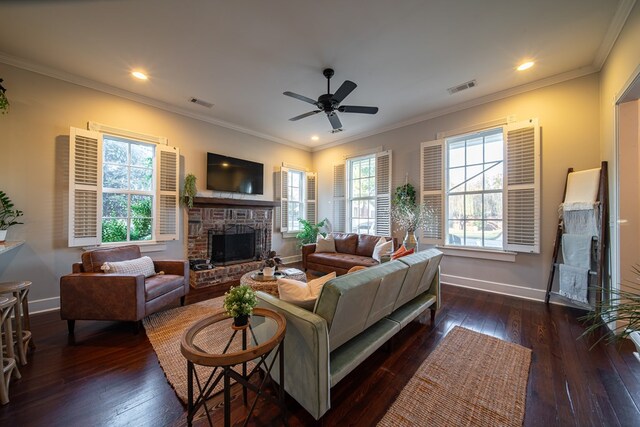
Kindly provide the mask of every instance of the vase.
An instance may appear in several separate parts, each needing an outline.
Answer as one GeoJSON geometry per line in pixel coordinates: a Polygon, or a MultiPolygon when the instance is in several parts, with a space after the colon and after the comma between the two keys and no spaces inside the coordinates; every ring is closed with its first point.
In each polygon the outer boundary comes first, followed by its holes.
{"type": "Polygon", "coordinates": [[[4,243],[6,238],[7,230],[0,230],[0,243],[4,243]]]}
{"type": "Polygon", "coordinates": [[[262,274],[267,277],[271,277],[273,276],[275,271],[275,267],[263,267],[262,274]]]}
{"type": "Polygon", "coordinates": [[[416,235],[416,230],[407,230],[405,238],[403,242],[404,247],[408,250],[413,249],[415,249],[415,252],[419,251],[418,250],[418,241],[416,235]]]}
{"type": "Polygon", "coordinates": [[[247,325],[248,323],[249,315],[245,314],[233,318],[233,322],[235,327],[242,327],[247,325]]]}

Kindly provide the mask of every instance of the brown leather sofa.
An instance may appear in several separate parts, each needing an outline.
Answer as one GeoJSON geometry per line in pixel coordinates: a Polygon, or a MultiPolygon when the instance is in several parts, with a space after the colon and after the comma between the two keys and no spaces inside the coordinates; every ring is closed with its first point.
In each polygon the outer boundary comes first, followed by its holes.
{"type": "MultiPolygon", "coordinates": [[[[335,239],[336,253],[319,253],[315,252],[316,244],[307,244],[302,247],[302,260],[304,269],[328,273],[335,272],[339,275],[346,274],[353,266],[362,266],[367,267],[378,265],[377,261],[371,258],[374,248],[380,237],[371,235],[348,233],[332,233],[335,239]]],[[[396,240],[394,237],[394,249],[396,246],[396,240]]]]}
{"type": "Polygon", "coordinates": [[[74,330],[75,320],[98,320],[137,321],[150,314],[159,311],[179,299],[182,305],[189,290],[189,266],[187,261],[154,261],[155,272],[165,272],[147,278],[143,275],[105,273],[100,269],[104,262],[115,262],[129,260],[141,257],[139,246],[132,245],[114,248],[98,249],[82,253],[82,262],[73,264],[71,273],[60,278],[60,315],[63,320],[67,320],[70,335],[74,330]]]}

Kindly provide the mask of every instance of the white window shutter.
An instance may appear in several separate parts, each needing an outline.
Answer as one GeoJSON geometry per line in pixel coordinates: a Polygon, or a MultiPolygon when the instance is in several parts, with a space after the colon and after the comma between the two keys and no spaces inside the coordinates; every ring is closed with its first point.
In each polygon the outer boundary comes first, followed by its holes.
{"type": "Polygon", "coordinates": [[[155,234],[156,241],[176,240],[179,238],[179,148],[162,145],[157,145],[155,154],[156,160],[156,174],[157,178],[156,183],[157,187],[156,191],[155,234]]]}
{"type": "Polygon", "coordinates": [[[280,232],[286,233],[288,230],[288,210],[289,212],[288,182],[289,168],[282,166],[279,172],[276,172],[276,183],[275,181],[276,198],[280,203],[279,207],[276,208],[276,225],[279,229],[280,232]]]}
{"type": "Polygon", "coordinates": [[[420,154],[420,199],[422,204],[424,204],[433,211],[433,221],[424,228],[422,233],[421,242],[428,244],[443,245],[444,243],[446,217],[445,219],[444,199],[445,193],[444,188],[445,148],[444,139],[440,139],[421,143],[420,154]]]}
{"type": "Polygon", "coordinates": [[[391,220],[390,215],[392,183],[391,185],[392,173],[392,152],[389,150],[376,154],[376,231],[376,235],[385,236],[391,236],[391,220]]]}
{"type": "Polygon", "coordinates": [[[71,127],[70,132],[69,177],[69,218],[68,243],[69,247],[97,245],[101,243],[102,191],[102,134],[95,132],[71,127]]]}
{"type": "Polygon", "coordinates": [[[305,205],[305,219],[310,222],[314,224],[318,223],[317,218],[317,173],[313,172],[306,172],[305,175],[306,184],[305,205]]]}
{"type": "Polygon", "coordinates": [[[340,164],[334,165],[333,176],[333,218],[332,231],[341,232],[346,232],[346,164],[340,164]]]}
{"type": "Polygon", "coordinates": [[[518,252],[540,253],[540,130],[537,119],[532,119],[507,125],[504,129],[505,137],[505,182],[506,192],[505,215],[505,249],[518,252]]]}

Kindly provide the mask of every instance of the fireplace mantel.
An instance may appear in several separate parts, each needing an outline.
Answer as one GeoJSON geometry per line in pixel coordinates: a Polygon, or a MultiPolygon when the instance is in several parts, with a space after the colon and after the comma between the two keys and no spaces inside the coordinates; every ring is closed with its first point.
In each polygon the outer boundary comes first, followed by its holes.
{"type": "Polygon", "coordinates": [[[263,207],[272,208],[277,206],[279,202],[261,200],[239,199],[224,198],[202,197],[195,197],[193,207],[230,207],[234,208],[251,207],[263,207]]]}

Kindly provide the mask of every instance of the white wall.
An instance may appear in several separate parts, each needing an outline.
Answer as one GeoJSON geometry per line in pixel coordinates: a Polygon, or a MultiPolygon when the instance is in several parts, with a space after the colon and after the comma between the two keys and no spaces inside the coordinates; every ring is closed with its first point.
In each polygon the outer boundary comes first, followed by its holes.
{"type": "MultiPolygon", "coordinates": [[[[515,263],[446,256],[442,263],[442,272],[450,282],[535,298],[543,298],[551,263],[553,242],[557,225],[557,210],[562,198],[567,169],[571,167],[580,170],[599,166],[599,97],[598,74],[587,76],[453,113],[339,146],[315,152],[313,156],[314,168],[319,172],[319,218],[332,217],[332,165],[344,161],[344,156],[380,146],[393,150],[393,179],[394,187],[404,182],[407,172],[410,182],[419,189],[419,142],[435,139],[437,132],[457,129],[514,115],[518,121],[533,117],[539,118],[542,131],[542,223],[541,255],[518,254],[515,263]]],[[[402,238],[401,233],[396,233],[396,237],[402,238]]]]}
{"type": "MultiPolygon", "coordinates": [[[[11,197],[17,208],[25,211],[24,224],[9,229],[8,240],[26,240],[25,246],[0,256],[0,281],[29,280],[33,282],[30,295],[35,310],[58,306],[59,277],[71,271],[71,264],[80,260],[81,250],[67,248],[68,180],[68,138],[70,126],[85,128],[89,120],[143,133],[167,137],[170,145],[179,147],[181,155],[181,179],[187,171],[196,174],[199,188],[206,188],[206,153],[210,151],[265,163],[265,195],[256,199],[273,200],[273,172],[283,161],[307,167],[311,167],[311,156],[308,152],[248,135],[87,88],[6,65],[0,63],[0,75],[3,79],[11,105],[10,113],[0,117],[0,188],[11,197]]],[[[166,251],[150,254],[154,259],[186,258],[186,244],[183,231],[181,240],[167,243],[166,251]]],[[[297,253],[294,239],[283,240],[280,234],[274,233],[273,246],[283,257],[297,253]]]]}

